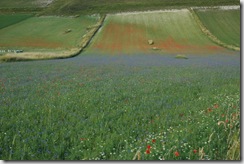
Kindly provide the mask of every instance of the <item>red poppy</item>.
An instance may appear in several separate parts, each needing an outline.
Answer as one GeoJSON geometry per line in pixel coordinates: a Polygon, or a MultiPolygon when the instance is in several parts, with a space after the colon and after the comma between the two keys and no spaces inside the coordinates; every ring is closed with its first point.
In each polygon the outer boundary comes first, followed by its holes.
{"type": "Polygon", "coordinates": [[[196,154],[197,152],[196,148],[195,150],[194,148],[193,153],[196,154]]]}
{"type": "Polygon", "coordinates": [[[150,149],[152,147],[149,145],[148,144],[147,149],[150,149]]]}
{"type": "Polygon", "coordinates": [[[177,158],[179,155],[180,155],[178,151],[177,151],[174,153],[177,158]]]}
{"type": "Polygon", "coordinates": [[[218,104],[214,104],[214,108],[218,108],[220,106],[218,104]]]}
{"type": "Polygon", "coordinates": [[[150,154],[150,149],[147,149],[146,152],[146,154],[150,154]]]}
{"type": "Polygon", "coordinates": [[[151,141],[154,143],[157,141],[154,139],[151,141]]]}
{"type": "Polygon", "coordinates": [[[228,123],[228,119],[224,121],[226,122],[227,123],[228,123]]]}

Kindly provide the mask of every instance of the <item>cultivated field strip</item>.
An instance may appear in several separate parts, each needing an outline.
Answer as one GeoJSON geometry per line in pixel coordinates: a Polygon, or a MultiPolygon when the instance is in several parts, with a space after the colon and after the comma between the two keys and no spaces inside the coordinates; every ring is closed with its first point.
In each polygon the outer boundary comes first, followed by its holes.
{"type": "MultiPolygon", "coordinates": [[[[34,17],[16,24],[10,26],[0,30],[0,37],[1,35],[0,46],[1,53],[0,60],[3,61],[8,61],[31,60],[46,59],[63,58],[73,57],[79,54],[88,44],[90,40],[95,34],[100,27],[103,22],[104,17],[92,16],[70,17],[44,16],[34,17]],[[8,50],[13,50],[20,49],[24,51],[24,52],[16,54],[8,50]]],[[[10,22],[5,19],[6,24],[10,22]]]]}
{"type": "Polygon", "coordinates": [[[195,10],[195,12],[204,26],[215,36],[224,44],[221,45],[235,49],[240,50],[240,8],[220,9],[222,8],[218,9],[210,9],[200,10],[202,9],[195,10]]]}
{"type": "Polygon", "coordinates": [[[155,52],[164,54],[165,53],[169,54],[184,53],[196,54],[213,53],[217,53],[227,51],[221,47],[212,42],[201,30],[188,9],[182,9],[180,10],[150,11],[143,13],[129,13],[109,14],[101,31],[94,39],[92,44],[88,50],[88,52],[92,52],[97,51],[104,53],[130,53],[153,53],[155,52]],[[148,45],[147,41],[151,39],[155,41],[153,45],[148,45]],[[152,49],[156,50],[158,51],[152,51],[152,49]]]}

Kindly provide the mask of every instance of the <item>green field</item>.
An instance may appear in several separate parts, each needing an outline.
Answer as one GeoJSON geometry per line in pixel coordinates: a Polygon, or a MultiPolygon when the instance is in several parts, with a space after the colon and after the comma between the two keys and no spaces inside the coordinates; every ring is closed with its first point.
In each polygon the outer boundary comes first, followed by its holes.
{"type": "Polygon", "coordinates": [[[240,10],[212,10],[208,9],[210,10],[196,10],[196,12],[202,22],[209,31],[219,39],[223,42],[227,44],[232,45],[239,47],[240,47],[240,10]]]}
{"type": "Polygon", "coordinates": [[[77,47],[82,39],[82,37],[86,32],[86,28],[93,25],[97,23],[98,17],[96,16],[82,16],[78,18],[65,17],[53,16],[45,16],[41,17],[34,17],[13,25],[0,30],[0,37],[1,35],[0,46],[2,48],[11,48],[34,49],[61,49],[77,47]],[[65,33],[69,28],[72,32],[65,33]]]}
{"type": "Polygon", "coordinates": [[[183,8],[191,6],[200,6],[233,5],[240,5],[240,1],[236,0],[183,0],[185,1],[179,0],[149,0],[151,1],[145,0],[58,0],[53,2],[48,9],[43,12],[46,14],[76,14],[78,13],[83,14],[102,13],[100,14],[109,13],[115,13],[125,11],[133,11],[150,10],[170,8],[183,8]]]}
{"type": "Polygon", "coordinates": [[[135,53],[140,52],[151,53],[153,52],[167,54],[183,53],[190,54],[206,54],[217,53],[225,51],[225,50],[217,45],[210,41],[208,37],[204,35],[197,24],[194,20],[191,14],[186,8],[182,10],[174,10],[150,12],[117,14],[113,15],[108,15],[105,21],[104,25],[99,33],[95,37],[89,49],[88,48],[88,52],[92,52],[96,51],[106,53],[135,53]],[[153,40],[154,44],[149,46],[148,40],[153,40]],[[153,50],[156,48],[158,50],[153,50]]]}
{"type": "Polygon", "coordinates": [[[48,4],[50,0],[16,0],[18,1],[14,0],[1,0],[0,3],[0,9],[13,8],[39,8],[44,7],[48,4]]]}
{"type": "Polygon", "coordinates": [[[4,28],[9,26],[20,22],[31,17],[33,15],[27,14],[0,14],[0,20],[1,24],[0,25],[0,29],[4,28]]]}

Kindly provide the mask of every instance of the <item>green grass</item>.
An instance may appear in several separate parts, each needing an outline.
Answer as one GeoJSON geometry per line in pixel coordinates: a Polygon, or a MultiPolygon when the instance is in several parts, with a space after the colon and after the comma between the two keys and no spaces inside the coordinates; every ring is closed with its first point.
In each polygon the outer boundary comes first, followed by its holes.
{"type": "Polygon", "coordinates": [[[95,37],[88,51],[92,51],[96,50],[100,52],[104,51],[106,53],[110,52],[115,53],[129,53],[146,52],[154,50],[152,49],[157,49],[156,53],[161,53],[165,54],[174,53],[190,53],[199,54],[218,53],[219,51],[223,51],[223,49],[215,44],[202,32],[197,24],[194,20],[192,14],[186,9],[181,10],[172,11],[154,12],[150,12],[119,14],[108,15],[105,21],[104,25],[99,33],[95,37]],[[151,39],[154,41],[154,45],[149,45],[147,41],[151,39]]]}
{"type": "Polygon", "coordinates": [[[196,10],[196,12],[202,22],[208,30],[220,40],[225,43],[230,45],[234,45],[235,46],[240,47],[240,10],[208,10],[204,11],[200,10],[196,10]]]}
{"type": "MultiPolygon", "coordinates": [[[[190,60],[180,60],[168,58],[160,58],[156,56],[147,58],[140,56],[140,59],[125,56],[120,58],[103,57],[94,56],[82,56],[68,60],[10,63],[1,64],[0,69],[1,74],[0,81],[1,104],[0,117],[0,159],[9,160],[132,160],[137,150],[141,152],[140,160],[158,160],[162,157],[166,160],[197,160],[202,159],[209,160],[223,160],[227,158],[229,135],[235,134],[236,140],[240,134],[237,133],[240,125],[239,115],[240,109],[240,65],[226,65],[220,62],[225,59],[220,54],[217,59],[209,57],[207,64],[204,57],[203,62],[197,64],[193,61],[190,65],[183,66],[185,62],[190,62],[190,60]],[[154,57],[164,63],[159,65],[148,65],[154,57]],[[176,60],[181,63],[170,65],[164,60],[176,60]],[[149,154],[145,154],[148,144],[152,147],[149,154]],[[204,149],[205,155],[198,154],[200,149],[204,149]],[[175,152],[179,152],[179,156],[175,157],[175,152]],[[217,125],[222,120],[224,124],[217,125]],[[101,64],[103,60],[107,62],[101,64]],[[127,60],[126,64],[122,60],[127,60]]],[[[235,61],[238,56],[228,56],[228,62],[235,61]]],[[[237,153],[241,151],[237,147],[237,153]]]]}
{"type": "Polygon", "coordinates": [[[34,17],[0,30],[0,34],[1,38],[0,43],[0,47],[5,48],[9,48],[14,49],[12,48],[33,49],[60,49],[78,47],[82,39],[82,37],[86,32],[86,28],[90,26],[95,24],[98,20],[98,16],[82,16],[78,18],[65,17],[49,16],[44,17],[34,17]],[[71,29],[71,32],[65,33],[66,29],[71,29]]]}
{"type": "Polygon", "coordinates": [[[100,14],[108,13],[112,13],[124,11],[128,11],[149,10],[159,9],[172,8],[179,8],[193,6],[203,6],[224,5],[232,5],[234,4],[239,6],[240,2],[236,0],[213,0],[215,1],[207,0],[183,0],[185,1],[179,0],[150,0],[152,1],[144,0],[139,0],[141,1],[135,0],[90,0],[58,0],[53,3],[48,9],[44,11],[44,13],[49,14],[85,14],[102,13],[100,14]]]}
{"type": "Polygon", "coordinates": [[[27,14],[0,14],[0,29],[7,27],[20,22],[31,17],[33,15],[27,14]]]}

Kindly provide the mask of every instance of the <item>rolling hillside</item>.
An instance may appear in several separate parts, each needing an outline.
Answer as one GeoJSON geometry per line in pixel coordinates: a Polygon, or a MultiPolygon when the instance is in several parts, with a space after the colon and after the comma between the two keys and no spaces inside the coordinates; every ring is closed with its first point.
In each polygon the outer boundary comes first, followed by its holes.
{"type": "Polygon", "coordinates": [[[208,37],[204,35],[193,18],[189,10],[183,9],[181,10],[170,10],[154,12],[128,13],[121,14],[109,15],[108,16],[103,27],[100,32],[96,36],[93,41],[88,51],[93,52],[95,51],[107,53],[122,53],[135,53],[139,52],[154,53],[152,52],[161,53],[174,53],[191,53],[195,54],[218,53],[225,50],[217,45],[210,41],[208,37]],[[154,44],[150,45],[147,40],[153,40],[154,44]]]}
{"type": "Polygon", "coordinates": [[[183,0],[185,1],[179,0],[149,0],[151,1],[145,0],[58,0],[53,3],[50,6],[45,12],[45,13],[50,14],[75,14],[79,13],[82,14],[103,13],[101,14],[108,13],[113,13],[127,11],[133,11],[150,10],[170,8],[179,8],[193,6],[202,6],[225,5],[239,5],[241,1],[235,0],[213,0],[215,1],[207,0],[183,0]]]}

